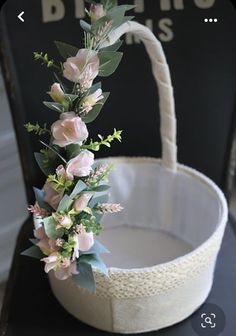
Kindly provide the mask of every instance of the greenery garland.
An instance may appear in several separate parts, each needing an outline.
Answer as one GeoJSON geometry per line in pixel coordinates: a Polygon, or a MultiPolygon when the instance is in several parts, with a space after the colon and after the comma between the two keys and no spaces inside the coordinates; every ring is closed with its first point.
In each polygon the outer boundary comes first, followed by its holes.
{"type": "Polygon", "coordinates": [[[109,96],[109,92],[103,92],[100,82],[94,83],[95,77],[106,77],[112,75],[120,63],[123,54],[117,50],[123,42],[119,41],[108,47],[102,47],[110,33],[124,23],[133,18],[124,14],[135,6],[127,5],[118,5],[116,0],[103,0],[99,3],[92,1],[87,1],[90,6],[86,12],[90,19],[90,23],[81,20],[80,24],[84,32],[84,46],[80,49],[76,47],[59,41],[55,42],[57,48],[64,61],[58,62],[49,58],[48,53],[34,52],[34,59],[54,70],[55,82],[48,93],[52,100],[43,102],[45,106],[58,113],[60,117],[51,126],[28,123],[25,126],[28,132],[32,132],[39,136],[43,148],[34,156],[42,171],[47,177],[43,189],[34,188],[36,202],[27,209],[34,215],[36,225],[34,231],[35,239],[31,239],[33,245],[21,254],[38,258],[44,262],[46,272],[53,270],[57,279],[64,280],[72,276],[79,285],[92,291],[96,290],[93,274],[93,266],[108,276],[108,270],[99,254],[109,252],[101,243],[94,239],[94,235],[98,235],[102,230],[100,222],[103,214],[119,212],[123,208],[118,204],[108,204],[108,195],[103,193],[109,189],[107,183],[109,174],[113,168],[110,164],[95,165],[93,151],[99,151],[101,146],[110,147],[114,140],[121,141],[121,130],[114,129],[114,133],[105,137],[98,135],[98,141],[88,140],[89,133],[86,124],[93,122],[97,117],[109,96]],[[102,196],[96,196],[102,192],[102,196]]]}

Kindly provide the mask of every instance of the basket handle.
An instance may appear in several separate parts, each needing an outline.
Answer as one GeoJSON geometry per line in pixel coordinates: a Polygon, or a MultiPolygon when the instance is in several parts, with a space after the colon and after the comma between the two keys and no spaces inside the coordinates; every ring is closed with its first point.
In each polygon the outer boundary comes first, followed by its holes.
{"type": "Polygon", "coordinates": [[[153,74],[159,91],[159,102],[161,125],[162,157],[162,164],[167,168],[175,172],[177,168],[177,157],[176,134],[176,123],[173,90],[169,68],[161,44],[150,30],[150,29],[145,26],[133,21],[128,21],[109,34],[109,36],[103,44],[103,47],[111,45],[117,41],[124,33],[131,33],[137,36],[144,44],[151,61],[153,74]]]}

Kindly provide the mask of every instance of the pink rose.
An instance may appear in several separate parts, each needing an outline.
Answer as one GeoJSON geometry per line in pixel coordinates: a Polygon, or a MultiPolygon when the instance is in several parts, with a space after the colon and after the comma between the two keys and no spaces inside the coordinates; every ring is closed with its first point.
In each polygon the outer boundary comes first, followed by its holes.
{"type": "Polygon", "coordinates": [[[44,200],[46,202],[50,205],[56,210],[63,196],[64,190],[61,190],[59,191],[54,188],[54,183],[47,180],[45,184],[44,185],[43,189],[45,193],[44,200]]]}
{"type": "Polygon", "coordinates": [[[64,64],[64,69],[63,73],[64,77],[73,82],[78,83],[84,88],[90,88],[94,79],[98,75],[99,69],[99,59],[96,52],[92,50],[86,49],[80,49],[75,57],[68,58],[64,64]]]}
{"type": "Polygon", "coordinates": [[[96,21],[102,17],[106,15],[106,10],[105,12],[104,8],[102,4],[91,4],[89,14],[91,18],[92,23],[96,21]]]}
{"type": "Polygon", "coordinates": [[[48,93],[54,101],[59,103],[63,103],[65,99],[65,96],[63,90],[62,91],[61,87],[59,83],[54,83],[51,87],[50,93],[49,91],[48,93]]]}
{"type": "Polygon", "coordinates": [[[79,272],[77,270],[76,262],[74,261],[73,263],[69,262],[68,265],[66,263],[60,267],[58,267],[55,271],[55,275],[57,279],[61,280],[65,280],[74,274],[78,274],[79,272]]]}
{"type": "Polygon", "coordinates": [[[93,246],[94,242],[94,236],[92,232],[86,232],[84,228],[83,232],[76,234],[73,236],[74,244],[74,250],[72,258],[72,260],[76,260],[74,259],[79,258],[79,251],[83,251],[81,252],[87,251],[93,246]]]}
{"type": "Polygon", "coordinates": [[[53,123],[51,127],[52,134],[54,139],[52,143],[61,147],[64,147],[70,144],[77,144],[75,143],[81,144],[88,136],[88,131],[86,125],[82,120],[81,118],[76,116],[74,112],[67,112],[61,114],[60,119],[53,123]]]}
{"type": "Polygon", "coordinates": [[[82,211],[87,207],[88,203],[90,200],[93,194],[91,193],[83,193],[79,198],[75,200],[74,205],[74,207],[77,212],[81,212],[82,211]]]}
{"type": "Polygon", "coordinates": [[[67,165],[66,172],[69,178],[73,179],[73,176],[83,177],[89,175],[92,169],[91,166],[93,165],[94,161],[94,154],[89,151],[86,150],[82,152],[74,158],[69,161],[67,165]]]}

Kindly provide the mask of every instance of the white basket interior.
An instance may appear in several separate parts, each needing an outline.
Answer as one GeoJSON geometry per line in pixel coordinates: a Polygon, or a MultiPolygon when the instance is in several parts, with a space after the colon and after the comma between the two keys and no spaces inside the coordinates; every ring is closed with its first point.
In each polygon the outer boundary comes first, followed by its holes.
{"type": "Polygon", "coordinates": [[[197,172],[180,166],[178,171],[174,173],[164,167],[155,159],[119,159],[110,159],[116,166],[110,177],[111,188],[109,201],[122,204],[125,208],[120,214],[105,215],[102,222],[104,230],[98,239],[103,243],[113,252],[103,257],[108,266],[128,269],[152,266],[172,260],[187,253],[201,245],[213,234],[222,218],[222,204],[214,187],[209,184],[209,180],[197,172]]]}

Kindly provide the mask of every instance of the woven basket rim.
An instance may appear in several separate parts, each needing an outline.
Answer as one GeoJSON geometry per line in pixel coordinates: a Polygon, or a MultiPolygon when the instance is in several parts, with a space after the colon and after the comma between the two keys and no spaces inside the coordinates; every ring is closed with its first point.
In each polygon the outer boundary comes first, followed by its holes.
{"type": "MultiPolygon", "coordinates": [[[[116,156],[112,157],[105,157],[97,159],[96,161],[106,161],[121,163],[133,163],[140,164],[144,163],[157,164],[163,168],[171,173],[175,174],[179,172],[184,173],[192,177],[197,179],[209,188],[207,189],[216,195],[216,199],[218,196],[219,204],[221,208],[218,221],[216,224],[216,228],[212,234],[202,243],[191,251],[183,255],[172,260],[151,266],[144,267],[140,268],[131,268],[127,269],[125,268],[109,267],[109,273],[120,273],[147,272],[172,266],[176,264],[183,263],[188,260],[199,254],[202,254],[204,250],[210,248],[212,241],[223,232],[228,218],[228,207],[227,202],[223,193],[217,185],[209,178],[195,169],[179,163],[177,165],[177,170],[178,171],[174,172],[167,168],[161,165],[162,160],[159,158],[140,156],[116,156]]],[[[94,270],[95,272],[100,273],[98,270],[94,270]]]]}

